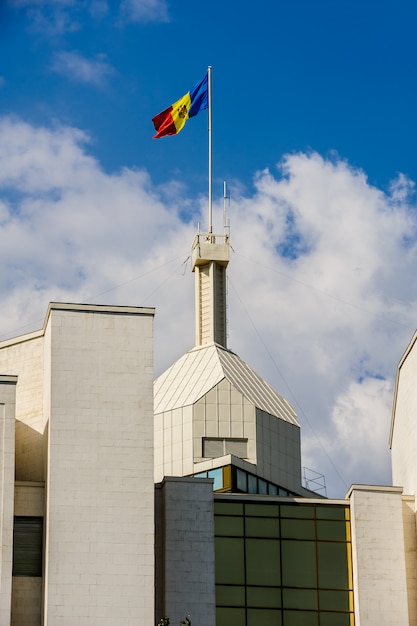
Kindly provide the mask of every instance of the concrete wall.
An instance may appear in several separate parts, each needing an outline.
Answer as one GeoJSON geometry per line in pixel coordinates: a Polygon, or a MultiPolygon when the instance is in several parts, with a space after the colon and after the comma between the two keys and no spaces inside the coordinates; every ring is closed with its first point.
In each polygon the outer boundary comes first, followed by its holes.
{"type": "Polygon", "coordinates": [[[409,626],[406,568],[403,522],[403,508],[401,489],[392,487],[354,486],[348,494],[351,503],[352,556],[355,603],[355,626],[409,626]]]}
{"type": "Polygon", "coordinates": [[[12,561],[13,555],[13,532],[14,496],[15,448],[14,444],[15,436],[15,405],[17,376],[0,375],[0,544],[1,548],[0,555],[0,625],[5,626],[10,625],[11,609],[12,561]]]}
{"type": "Polygon", "coordinates": [[[214,529],[213,496],[212,479],[167,478],[157,488],[162,492],[157,499],[159,506],[156,514],[159,543],[156,550],[158,558],[156,587],[161,590],[158,597],[156,621],[165,615],[169,617],[171,624],[177,624],[189,614],[192,623],[201,626],[216,626],[215,608],[214,529]]]}

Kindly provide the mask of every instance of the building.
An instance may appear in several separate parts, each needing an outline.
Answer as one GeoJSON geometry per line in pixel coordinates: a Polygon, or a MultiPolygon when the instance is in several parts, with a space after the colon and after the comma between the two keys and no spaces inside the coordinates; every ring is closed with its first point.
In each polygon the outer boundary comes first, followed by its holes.
{"type": "Polygon", "coordinates": [[[192,254],[196,288],[196,345],[156,380],[153,393],[153,308],[50,303],[42,330],[0,343],[1,493],[0,623],[5,626],[139,626],[156,623],[165,615],[176,625],[190,616],[193,626],[252,626],[266,622],[273,626],[417,626],[416,475],[417,348],[415,336],[399,365],[391,430],[394,486],[353,485],[344,499],[330,500],[303,487],[301,477],[300,428],[294,408],[226,346],[226,270],[229,259],[228,234],[197,233],[192,254]]]}

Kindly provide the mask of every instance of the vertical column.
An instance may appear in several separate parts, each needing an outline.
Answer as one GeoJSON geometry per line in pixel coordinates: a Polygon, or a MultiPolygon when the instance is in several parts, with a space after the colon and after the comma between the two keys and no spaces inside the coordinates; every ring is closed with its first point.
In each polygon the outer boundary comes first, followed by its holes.
{"type": "MultiPolygon", "coordinates": [[[[187,616],[191,615],[191,623],[200,626],[215,626],[216,621],[215,610],[214,536],[214,521],[213,488],[212,479],[171,478],[166,476],[162,488],[163,503],[161,509],[164,515],[162,535],[164,544],[162,550],[164,591],[163,596],[163,607],[159,601],[160,610],[170,618],[171,624],[177,624],[187,616]]],[[[163,616],[157,615],[156,620],[163,616]]]]}
{"type": "Polygon", "coordinates": [[[348,494],[351,505],[352,555],[355,602],[355,626],[408,626],[409,622],[408,614],[404,535],[401,488],[353,485],[348,494]]]}
{"type": "Polygon", "coordinates": [[[13,532],[14,498],[15,447],[15,403],[17,376],[0,375],[0,547],[0,625],[9,626],[11,622],[11,601],[13,554],[13,532]]]}
{"type": "Polygon", "coordinates": [[[48,324],[50,328],[50,406],[46,503],[45,605],[44,626],[63,626],[79,624],[83,626],[134,626],[154,623],[154,522],[153,441],[153,347],[152,334],[153,310],[130,307],[97,307],[85,305],[53,305],[48,324]]]}

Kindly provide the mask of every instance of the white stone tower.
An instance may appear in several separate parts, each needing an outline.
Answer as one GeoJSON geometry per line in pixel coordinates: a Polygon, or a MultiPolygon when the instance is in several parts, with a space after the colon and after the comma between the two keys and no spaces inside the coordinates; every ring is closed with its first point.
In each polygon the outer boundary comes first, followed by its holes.
{"type": "Polygon", "coordinates": [[[301,485],[300,429],[296,414],[292,406],[241,359],[227,347],[226,314],[226,270],[229,260],[229,234],[214,234],[198,232],[192,245],[192,268],[195,274],[195,347],[184,355],[156,380],[154,388],[155,436],[155,481],[159,482],[166,476],[202,476],[215,477],[215,490],[291,495],[308,495],[301,485]]]}

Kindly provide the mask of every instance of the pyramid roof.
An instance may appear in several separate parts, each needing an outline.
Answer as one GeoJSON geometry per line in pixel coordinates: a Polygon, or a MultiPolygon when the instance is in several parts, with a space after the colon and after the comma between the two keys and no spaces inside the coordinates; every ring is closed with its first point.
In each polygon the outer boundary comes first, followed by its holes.
{"type": "Polygon", "coordinates": [[[195,348],[186,353],[162,374],[154,383],[154,410],[155,414],[174,409],[191,405],[195,403],[222,380],[226,379],[254,405],[258,408],[268,413],[295,425],[299,425],[294,408],[247,364],[236,354],[216,344],[195,348]]]}

